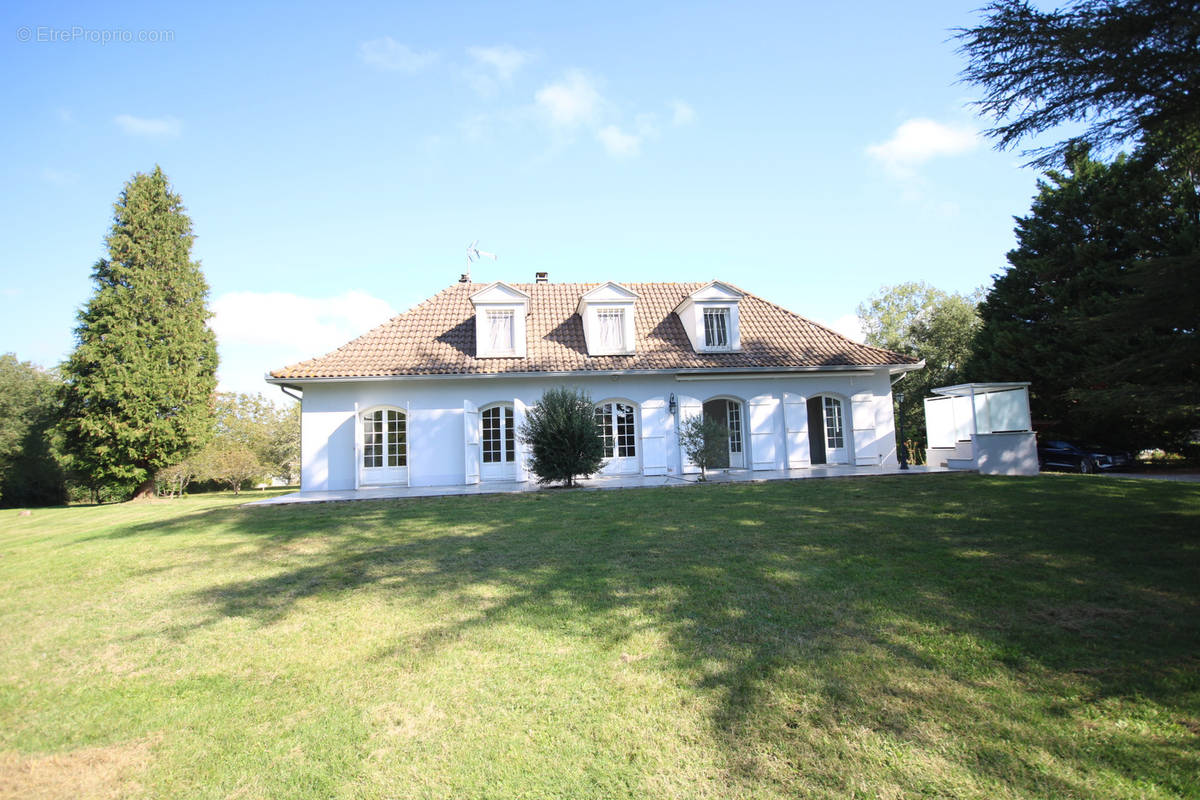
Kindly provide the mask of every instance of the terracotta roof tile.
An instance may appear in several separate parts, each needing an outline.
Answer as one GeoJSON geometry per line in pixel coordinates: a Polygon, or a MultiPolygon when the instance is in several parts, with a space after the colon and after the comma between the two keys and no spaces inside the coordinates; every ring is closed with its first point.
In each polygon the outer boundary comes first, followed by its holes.
{"type": "Polygon", "coordinates": [[[601,284],[508,284],[531,295],[530,313],[527,319],[527,356],[523,358],[475,358],[475,313],[469,297],[485,285],[457,283],[330,353],[270,372],[275,379],[296,379],[427,375],[632,370],[715,369],[882,365],[915,363],[915,359],[859,343],[747,292],[739,304],[742,351],[725,353],[695,353],[674,308],[685,298],[708,283],[622,283],[638,295],[635,305],[636,352],[631,355],[588,357],[581,320],[576,311],[580,295],[601,284]]]}

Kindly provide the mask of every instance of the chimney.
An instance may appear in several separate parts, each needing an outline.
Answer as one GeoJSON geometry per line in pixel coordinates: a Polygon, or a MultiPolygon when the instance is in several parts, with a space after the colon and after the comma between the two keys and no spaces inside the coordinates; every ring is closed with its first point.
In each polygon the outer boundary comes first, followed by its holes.
{"type": "Polygon", "coordinates": [[[471,278],[465,273],[460,275],[459,282],[464,283],[469,283],[471,278]]]}
{"type": "Polygon", "coordinates": [[[548,283],[548,272],[535,272],[535,283],[541,284],[548,283]]]}

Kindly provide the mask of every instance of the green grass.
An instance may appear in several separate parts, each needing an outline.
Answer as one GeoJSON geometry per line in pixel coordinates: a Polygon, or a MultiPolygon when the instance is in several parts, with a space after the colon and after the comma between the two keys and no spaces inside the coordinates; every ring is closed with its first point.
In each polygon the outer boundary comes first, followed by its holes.
{"type": "Polygon", "coordinates": [[[248,508],[228,495],[156,503],[0,512],[0,795],[211,798],[734,797],[1156,798],[1200,795],[1200,486],[1068,476],[1025,479],[935,475],[887,478],[248,508]]]}

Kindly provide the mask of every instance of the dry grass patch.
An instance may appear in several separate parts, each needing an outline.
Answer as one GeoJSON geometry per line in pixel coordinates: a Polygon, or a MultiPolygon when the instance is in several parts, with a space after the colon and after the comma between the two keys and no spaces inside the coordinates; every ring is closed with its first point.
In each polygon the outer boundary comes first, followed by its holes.
{"type": "Polygon", "coordinates": [[[152,761],[154,747],[162,737],[154,736],[114,745],[82,748],[61,753],[30,756],[10,752],[0,753],[0,800],[114,800],[134,797],[143,794],[143,787],[139,779],[152,761]]]}

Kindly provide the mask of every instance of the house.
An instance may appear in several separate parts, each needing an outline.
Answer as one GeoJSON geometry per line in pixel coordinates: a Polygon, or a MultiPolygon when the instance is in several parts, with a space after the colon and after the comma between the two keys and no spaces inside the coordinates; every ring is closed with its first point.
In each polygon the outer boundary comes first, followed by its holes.
{"type": "Polygon", "coordinates": [[[905,372],[922,367],[911,358],[855,342],[726,282],[555,284],[540,273],[533,284],[459,282],[329,354],[270,372],[267,381],[302,395],[302,491],[342,490],[385,485],[436,486],[527,480],[526,449],[517,433],[528,410],[551,385],[583,388],[596,403],[596,422],[605,439],[604,475],[677,475],[698,471],[681,452],[676,436],[680,421],[701,414],[719,419],[729,428],[727,457],[719,467],[737,470],[803,469],[817,464],[878,465],[896,463],[890,384],[905,372]]]}

